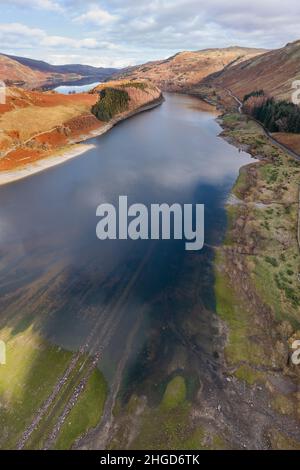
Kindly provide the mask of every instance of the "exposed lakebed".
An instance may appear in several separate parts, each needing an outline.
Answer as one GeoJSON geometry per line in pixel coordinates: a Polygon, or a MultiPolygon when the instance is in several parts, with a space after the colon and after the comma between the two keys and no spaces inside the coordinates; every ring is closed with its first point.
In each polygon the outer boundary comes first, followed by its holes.
{"type": "MultiPolygon", "coordinates": [[[[242,165],[252,162],[249,155],[236,149],[218,136],[221,130],[214,111],[193,97],[167,94],[163,105],[118,124],[110,133],[88,141],[95,147],[74,160],[12,184],[0,188],[1,264],[1,304],[0,326],[12,326],[14,334],[23,331],[31,325],[50,342],[70,351],[77,351],[85,342],[91,331],[96,328],[96,336],[102,351],[99,367],[108,383],[112,394],[117,394],[124,405],[133,394],[146,396],[150,407],[160,403],[165,385],[178,373],[186,379],[188,400],[192,401],[200,386],[202,374],[210,374],[213,386],[218,387],[219,332],[215,314],[213,259],[213,247],[221,243],[226,227],[225,201],[242,165]],[[184,241],[99,241],[96,237],[96,207],[105,201],[117,205],[119,195],[127,195],[129,204],[142,203],[148,206],[155,203],[205,203],[205,248],[198,252],[186,252],[184,241]]],[[[111,410],[107,409],[104,418],[108,420],[111,410]]]]}

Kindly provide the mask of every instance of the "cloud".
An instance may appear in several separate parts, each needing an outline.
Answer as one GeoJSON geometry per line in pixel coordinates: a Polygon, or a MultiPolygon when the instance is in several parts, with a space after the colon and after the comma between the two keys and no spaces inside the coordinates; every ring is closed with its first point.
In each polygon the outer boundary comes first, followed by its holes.
{"type": "Polygon", "coordinates": [[[86,64],[90,64],[96,67],[102,67],[121,68],[126,67],[130,65],[134,65],[136,62],[136,58],[127,56],[124,58],[109,56],[104,54],[92,55],[82,54],[78,51],[80,53],[72,54],[58,54],[52,53],[47,56],[49,62],[56,65],[72,64],[77,63],[86,64]]]}
{"type": "Polygon", "coordinates": [[[38,9],[51,11],[56,12],[61,12],[64,10],[63,6],[59,3],[55,1],[51,0],[10,0],[9,2],[6,0],[0,0],[0,4],[3,4],[8,3],[11,5],[28,8],[38,9]]]}
{"type": "Polygon", "coordinates": [[[97,40],[93,38],[87,38],[79,40],[72,38],[60,36],[44,36],[42,41],[42,45],[44,46],[56,48],[59,47],[68,47],[78,49],[84,48],[89,49],[95,49],[99,48],[99,44],[97,40]]]}
{"type": "Polygon", "coordinates": [[[210,47],[224,47],[237,44],[258,47],[278,47],[286,42],[297,38],[300,18],[300,5],[298,0],[286,0],[284,5],[278,0],[252,0],[251,4],[237,0],[233,0],[229,3],[222,0],[203,0],[200,5],[198,0],[154,0],[150,3],[145,0],[106,0],[86,2],[85,10],[81,11],[82,5],[78,0],[66,0],[69,10],[80,12],[72,20],[83,28],[101,25],[101,29],[94,30],[93,35],[102,40],[106,39],[113,43],[127,47],[131,58],[134,52],[138,62],[165,57],[181,50],[195,50],[210,47]]]}
{"type": "Polygon", "coordinates": [[[48,61],[54,64],[82,63],[102,67],[111,67],[118,68],[136,64],[136,57],[125,55],[128,49],[121,46],[105,40],[104,41],[93,37],[88,37],[79,39],[72,37],[56,35],[49,35],[43,30],[39,28],[31,28],[21,23],[10,23],[8,24],[0,24],[0,40],[2,52],[15,55],[22,55],[48,61]],[[27,51],[37,51],[34,54],[27,51]]]}
{"type": "Polygon", "coordinates": [[[12,36],[18,37],[33,38],[40,38],[45,35],[44,31],[38,28],[31,28],[23,24],[19,23],[10,23],[8,24],[0,24],[0,38],[5,40],[5,38],[12,36]]]}
{"type": "Polygon", "coordinates": [[[0,40],[2,44],[12,44],[17,41],[22,43],[24,40],[23,47],[26,45],[26,47],[37,45],[51,48],[64,47],[62,48],[85,49],[97,49],[100,47],[100,43],[94,38],[89,38],[79,39],[68,37],[47,35],[46,31],[36,28],[30,28],[25,25],[18,23],[11,23],[9,24],[0,24],[0,40]]]}
{"type": "MultiPolygon", "coordinates": [[[[24,8],[14,8],[14,25],[22,24],[18,30],[7,30],[6,35],[0,30],[1,49],[28,49],[33,57],[44,55],[45,59],[53,57],[53,53],[71,56],[74,51],[91,63],[121,63],[126,65],[164,58],[183,50],[197,50],[210,47],[223,47],[234,45],[274,48],[279,47],[299,37],[300,11],[300,0],[252,0],[251,3],[240,0],[232,0],[228,3],[223,0],[159,0],[89,0],[84,1],[78,0],[16,0],[7,1],[0,0],[0,3],[34,9],[28,13],[24,8]],[[45,15],[38,11],[44,9],[50,11],[45,15]],[[84,55],[87,50],[91,51],[88,56],[84,55]],[[33,27],[26,25],[27,20],[33,27]],[[66,14],[57,14],[62,10],[66,14]]],[[[11,21],[11,11],[6,22],[11,21]]],[[[5,22],[5,10],[1,20],[5,22]]]]}
{"type": "Polygon", "coordinates": [[[84,13],[74,18],[73,21],[79,23],[86,23],[94,25],[101,25],[111,23],[117,20],[117,16],[112,14],[96,5],[91,5],[88,10],[84,13]]]}

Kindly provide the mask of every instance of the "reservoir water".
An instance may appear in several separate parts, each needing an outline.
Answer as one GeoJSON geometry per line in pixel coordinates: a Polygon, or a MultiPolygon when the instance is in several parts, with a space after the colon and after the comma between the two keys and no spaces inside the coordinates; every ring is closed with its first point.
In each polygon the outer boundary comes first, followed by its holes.
{"type": "Polygon", "coordinates": [[[101,83],[101,82],[97,81],[99,82],[94,82],[90,83],[73,85],[61,85],[55,88],[54,91],[55,91],[62,94],[79,93],[87,92],[91,90],[101,83]]]}
{"type": "MultiPolygon", "coordinates": [[[[251,162],[250,155],[239,151],[218,136],[221,130],[213,110],[193,97],[166,93],[166,100],[161,106],[122,122],[107,134],[89,141],[95,147],[79,157],[28,178],[0,188],[1,313],[0,326],[11,328],[14,334],[23,331],[31,325],[50,342],[72,351],[78,351],[92,331],[96,329],[96,339],[102,350],[99,366],[112,390],[117,387],[124,403],[134,393],[146,395],[150,404],[159,402],[163,383],[179,369],[193,384],[203,369],[218,370],[217,322],[215,315],[213,247],[221,243],[226,226],[224,204],[241,166],[251,162]],[[135,241],[123,240],[99,241],[96,237],[96,207],[103,202],[116,204],[120,195],[127,195],[129,204],[178,203],[205,204],[205,248],[198,252],[186,252],[184,241],[135,241]]],[[[194,389],[190,386],[191,400],[194,389]]]]}

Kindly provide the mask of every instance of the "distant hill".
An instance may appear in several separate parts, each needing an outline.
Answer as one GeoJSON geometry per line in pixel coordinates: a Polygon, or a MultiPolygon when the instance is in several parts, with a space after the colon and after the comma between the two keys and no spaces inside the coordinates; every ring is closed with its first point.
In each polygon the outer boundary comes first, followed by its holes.
{"type": "Polygon", "coordinates": [[[33,83],[39,83],[45,81],[47,78],[47,74],[43,72],[39,72],[19,63],[12,59],[3,55],[0,55],[0,79],[7,82],[33,83]]]}
{"type": "Polygon", "coordinates": [[[46,62],[27,58],[3,54],[0,54],[0,79],[10,83],[32,87],[44,86],[80,80],[84,78],[89,78],[98,81],[103,81],[109,78],[112,74],[117,72],[118,69],[111,68],[95,67],[87,65],[76,64],[64,65],[52,65],[46,62]]]}
{"type": "Polygon", "coordinates": [[[278,99],[284,99],[291,100],[293,81],[300,80],[300,40],[287,44],[285,47],[267,52],[257,57],[253,57],[243,62],[226,69],[219,73],[214,74],[202,81],[215,87],[228,88],[237,96],[242,99],[246,94],[256,90],[263,89],[266,93],[271,95],[278,99]]]}
{"type": "Polygon", "coordinates": [[[49,73],[75,74],[85,77],[107,78],[118,71],[118,69],[112,68],[95,67],[87,65],[78,64],[62,65],[52,65],[46,62],[17,56],[7,55],[6,56],[18,62],[23,65],[30,67],[31,69],[49,73]]]}
{"type": "Polygon", "coordinates": [[[150,80],[161,89],[167,91],[183,91],[197,83],[207,76],[213,73],[230,67],[248,59],[263,54],[267,50],[239,47],[230,47],[221,49],[208,49],[191,52],[181,52],[165,60],[149,62],[142,65],[124,69],[113,78],[145,79],[150,80]]]}

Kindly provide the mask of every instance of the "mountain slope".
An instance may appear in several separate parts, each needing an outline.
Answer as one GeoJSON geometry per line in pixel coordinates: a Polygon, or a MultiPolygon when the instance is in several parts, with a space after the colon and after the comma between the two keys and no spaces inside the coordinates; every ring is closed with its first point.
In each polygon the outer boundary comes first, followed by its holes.
{"type": "MultiPolygon", "coordinates": [[[[54,92],[45,92],[26,90],[16,87],[8,87],[5,105],[0,103],[0,176],[2,171],[10,171],[33,163],[65,147],[103,133],[113,126],[116,122],[139,112],[144,108],[156,106],[162,101],[161,91],[152,84],[145,82],[138,83],[126,80],[122,82],[108,82],[100,85],[89,93],[82,93],[65,95],[54,92]],[[103,97],[100,93],[107,89],[111,91],[113,86],[114,91],[118,90],[127,94],[126,110],[117,111],[107,120],[100,120],[96,118],[92,111],[94,106],[101,104],[103,97]]],[[[117,109],[116,102],[117,98],[110,100],[107,105],[113,109],[117,109]]]]}
{"type": "Polygon", "coordinates": [[[118,71],[118,69],[113,68],[95,67],[87,65],[77,64],[57,65],[53,65],[43,61],[36,60],[17,56],[7,55],[5,56],[20,63],[21,64],[31,68],[33,70],[50,73],[67,74],[75,74],[79,75],[83,77],[93,77],[101,79],[107,78],[118,71]]]}
{"type": "Polygon", "coordinates": [[[70,82],[84,78],[89,78],[100,81],[105,80],[111,76],[117,70],[110,68],[98,68],[90,66],[75,64],[58,66],[52,65],[42,61],[38,61],[31,59],[0,54],[0,79],[10,84],[15,84],[24,86],[30,88],[60,84],[64,82],[70,82]]]}
{"type": "Polygon", "coordinates": [[[185,91],[188,87],[192,86],[200,81],[205,77],[217,71],[223,70],[226,67],[230,67],[242,61],[266,52],[266,50],[237,47],[230,47],[222,49],[209,49],[192,52],[181,52],[165,60],[151,62],[138,66],[129,68],[114,76],[114,78],[146,79],[151,81],[160,88],[166,91],[185,91]]]}
{"type": "Polygon", "coordinates": [[[28,67],[17,62],[3,55],[0,55],[0,79],[7,82],[36,83],[44,81],[47,79],[47,74],[43,72],[32,70],[28,67]]]}
{"type": "Polygon", "coordinates": [[[252,58],[244,62],[204,79],[202,83],[206,83],[215,87],[228,88],[237,96],[242,99],[244,95],[255,90],[263,89],[267,93],[278,99],[284,99],[291,100],[293,81],[300,80],[300,40],[288,44],[284,47],[276,50],[273,50],[257,57],[252,58]]]}

